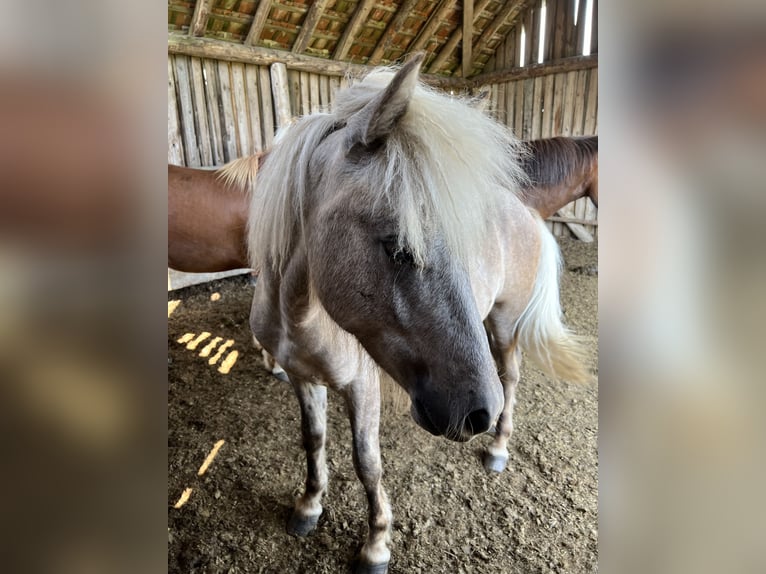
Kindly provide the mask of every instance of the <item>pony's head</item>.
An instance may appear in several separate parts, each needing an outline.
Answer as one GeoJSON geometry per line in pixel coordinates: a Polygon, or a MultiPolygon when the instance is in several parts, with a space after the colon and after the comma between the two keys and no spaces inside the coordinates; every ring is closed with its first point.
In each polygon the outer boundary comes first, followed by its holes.
{"type": "Polygon", "coordinates": [[[342,328],[355,336],[377,363],[410,394],[413,418],[427,431],[461,441],[490,428],[503,408],[502,389],[469,278],[469,262],[481,252],[487,225],[522,175],[513,153],[518,144],[508,131],[465,102],[429,89],[417,82],[422,57],[416,57],[395,73],[389,70],[376,72],[337,96],[334,112],[304,117],[283,134],[260,175],[259,195],[269,196],[251,213],[251,246],[256,246],[254,265],[269,264],[280,274],[297,249],[306,254],[311,289],[333,320],[342,328]]]}

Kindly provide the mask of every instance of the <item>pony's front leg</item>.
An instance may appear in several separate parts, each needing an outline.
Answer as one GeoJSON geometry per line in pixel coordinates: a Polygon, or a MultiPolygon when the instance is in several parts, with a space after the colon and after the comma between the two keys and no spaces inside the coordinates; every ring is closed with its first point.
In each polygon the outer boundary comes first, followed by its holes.
{"type": "Polygon", "coordinates": [[[368,501],[368,534],[357,561],[355,569],[355,574],[386,574],[390,557],[389,543],[392,515],[387,496],[382,485],[382,466],[379,443],[380,391],[376,380],[357,380],[344,390],[353,436],[353,461],[357,475],[364,487],[368,501]]]}
{"type": "Polygon", "coordinates": [[[520,377],[520,365],[521,355],[519,347],[515,345],[503,353],[502,362],[500,369],[500,377],[504,391],[504,408],[498,420],[494,439],[488,448],[484,458],[484,466],[487,471],[496,472],[501,472],[507,467],[508,455],[507,445],[513,429],[513,410],[515,403],[515,393],[520,377]]]}
{"type": "Polygon", "coordinates": [[[322,512],[321,498],[327,488],[328,478],[325,451],[327,388],[323,386],[296,380],[290,377],[301,408],[301,423],[303,443],[307,459],[307,475],[304,493],[296,501],[294,509],[287,526],[288,533],[297,536],[306,536],[313,531],[322,512]]]}

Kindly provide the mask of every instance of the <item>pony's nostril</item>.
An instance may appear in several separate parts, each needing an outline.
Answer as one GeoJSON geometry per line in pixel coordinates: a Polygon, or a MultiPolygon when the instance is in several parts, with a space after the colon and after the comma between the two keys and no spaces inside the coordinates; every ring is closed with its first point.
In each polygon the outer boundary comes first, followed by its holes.
{"type": "Polygon", "coordinates": [[[469,414],[465,419],[464,428],[474,435],[486,432],[490,427],[492,422],[489,412],[485,409],[478,409],[469,414]]]}

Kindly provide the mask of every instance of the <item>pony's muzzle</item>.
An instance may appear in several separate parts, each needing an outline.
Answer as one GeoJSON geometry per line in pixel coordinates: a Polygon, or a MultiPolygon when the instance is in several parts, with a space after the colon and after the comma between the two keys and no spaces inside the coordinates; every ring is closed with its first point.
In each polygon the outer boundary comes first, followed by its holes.
{"type": "Polygon", "coordinates": [[[487,432],[493,426],[498,417],[491,414],[490,405],[484,406],[470,410],[467,415],[449,412],[442,412],[438,409],[431,408],[419,398],[413,396],[412,400],[411,415],[417,424],[435,436],[444,436],[451,440],[463,442],[469,440],[475,436],[487,432]]]}

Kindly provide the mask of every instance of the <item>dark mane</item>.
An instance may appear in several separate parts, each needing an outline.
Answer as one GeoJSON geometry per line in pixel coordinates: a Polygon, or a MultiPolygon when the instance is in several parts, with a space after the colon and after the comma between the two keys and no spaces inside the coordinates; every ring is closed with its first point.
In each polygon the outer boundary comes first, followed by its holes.
{"type": "Polygon", "coordinates": [[[598,155],[598,136],[570,137],[560,137],[541,139],[522,142],[528,153],[522,155],[522,166],[529,179],[529,187],[559,184],[567,178],[575,171],[589,163],[593,157],[598,155]]]}

